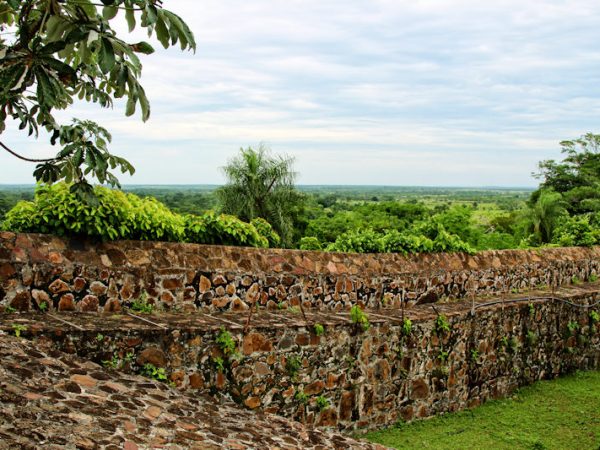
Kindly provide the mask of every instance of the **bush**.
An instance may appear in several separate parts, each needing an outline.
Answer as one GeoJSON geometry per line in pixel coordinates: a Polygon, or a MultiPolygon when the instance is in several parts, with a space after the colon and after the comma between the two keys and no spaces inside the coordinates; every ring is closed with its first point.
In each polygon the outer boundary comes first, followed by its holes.
{"type": "Polygon", "coordinates": [[[7,213],[3,228],[17,232],[49,233],[61,236],[71,235],[84,236],[105,240],[125,239],[178,241],[183,239],[184,227],[182,218],[171,211],[153,198],[144,198],[99,186],[94,187],[94,192],[97,199],[94,203],[83,202],[76,197],[65,183],[58,183],[50,186],[43,185],[37,187],[33,202],[21,201],[7,213]]]}
{"type": "Polygon", "coordinates": [[[253,226],[260,235],[267,239],[269,247],[277,247],[281,244],[281,239],[279,235],[275,232],[273,228],[269,222],[262,218],[256,218],[251,220],[250,224],[253,226]]]}
{"type": "Polygon", "coordinates": [[[306,250],[315,251],[322,250],[322,246],[318,238],[313,236],[310,236],[306,237],[302,237],[300,240],[299,244],[299,248],[302,250],[306,250]]]}
{"type": "Polygon", "coordinates": [[[258,232],[251,224],[244,222],[233,216],[223,214],[219,215],[211,211],[200,216],[188,215],[184,216],[185,220],[185,238],[186,242],[220,245],[248,246],[266,248],[270,247],[267,238],[261,236],[258,232]]]}
{"type": "MultiPolygon", "coordinates": [[[[269,247],[268,238],[261,235],[253,225],[243,222],[234,216],[218,215],[211,211],[200,216],[187,215],[183,216],[173,212],[160,202],[151,197],[141,198],[135,195],[99,186],[93,187],[97,201],[90,203],[83,202],[70,192],[69,185],[61,182],[50,186],[38,186],[33,202],[21,201],[7,213],[2,228],[10,231],[54,234],[61,236],[79,236],[107,240],[127,239],[136,240],[186,241],[195,243],[263,247],[269,247]]],[[[266,234],[271,226],[266,223],[258,223],[266,234]]]]}
{"type": "Polygon", "coordinates": [[[426,235],[409,232],[402,233],[396,230],[390,230],[385,233],[379,233],[371,229],[358,229],[341,234],[335,241],[327,247],[327,251],[333,251],[363,253],[404,253],[451,252],[462,252],[473,253],[474,251],[469,245],[461,240],[458,236],[445,231],[442,225],[436,225],[432,239],[426,235]]]}
{"type": "Polygon", "coordinates": [[[364,253],[380,253],[384,252],[384,248],[380,233],[378,233],[371,229],[355,229],[342,234],[331,244],[327,246],[326,250],[329,251],[345,252],[364,253]]]}
{"type": "Polygon", "coordinates": [[[595,227],[590,221],[590,215],[582,215],[570,217],[562,222],[555,231],[553,242],[563,246],[591,246],[600,243],[600,228],[595,227]]]}

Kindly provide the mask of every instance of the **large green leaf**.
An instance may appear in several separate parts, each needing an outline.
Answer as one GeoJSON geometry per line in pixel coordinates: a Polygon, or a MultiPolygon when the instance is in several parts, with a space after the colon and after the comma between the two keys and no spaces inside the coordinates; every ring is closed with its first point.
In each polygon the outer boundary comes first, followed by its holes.
{"type": "Polygon", "coordinates": [[[113,47],[111,41],[105,37],[101,37],[101,44],[99,54],[99,65],[102,72],[106,74],[114,67],[115,63],[115,55],[113,47]]]}

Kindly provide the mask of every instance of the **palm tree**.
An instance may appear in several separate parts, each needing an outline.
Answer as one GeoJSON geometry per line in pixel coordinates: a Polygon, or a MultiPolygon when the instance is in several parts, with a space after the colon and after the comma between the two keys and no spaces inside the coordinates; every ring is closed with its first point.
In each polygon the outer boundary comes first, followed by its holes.
{"type": "Polygon", "coordinates": [[[269,148],[261,144],[256,151],[250,147],[246,149],[241,148],[238,156],[232,159],[222,169],[227,179],[227,183],[216,191],[223,213],[235,215],[246,222],[258,217],[268,221],[280,236],[284,245],[290,245],[293,231],[293,217],[294,211],[302,200],[302,196],[295,190],[294,183],[297,174],[292,171],[293,157],[272,156],[269,148]]]}
{"type": "Polygon", "coordinates": [[[551,243],[554,231],[562,217],[568,216],[565,206],[565,203],[560,193],[547,189],[543,189],[540,193],[536,203],[530,208],[532,230],[537,239],[542,243],[551,243]]]}

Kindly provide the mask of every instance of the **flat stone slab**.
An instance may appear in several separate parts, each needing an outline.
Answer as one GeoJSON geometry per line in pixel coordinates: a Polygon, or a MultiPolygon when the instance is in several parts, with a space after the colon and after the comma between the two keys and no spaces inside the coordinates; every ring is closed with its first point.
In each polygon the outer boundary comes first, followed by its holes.
{"type": "Polygon", "coordinates": [[[104,368],[92,362],[59,352],[46,353],[37,349],[31,341],[0,333],[0,449],[84,449],[131,450],[152,448],[217,450],[218,449],[362,449],[383,450],[384,447],[356,440],[336,432],[311,429],[282,417],[245,410],[230,402],[219,402],[211,397],[179,391],[157,381],[104,368]]]}

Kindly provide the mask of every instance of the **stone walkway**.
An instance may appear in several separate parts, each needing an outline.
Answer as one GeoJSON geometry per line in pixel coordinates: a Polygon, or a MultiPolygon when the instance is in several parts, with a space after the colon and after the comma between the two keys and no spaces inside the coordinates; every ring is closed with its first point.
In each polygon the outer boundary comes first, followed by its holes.
{"type": "Polygon", "coordinates": [[[160,382],[107,369],[88,361],[58,352],[44,353],[27,340],[2,333],[0,337],[0,449],[124,449],[129,450],[155,448],[176,449],[380,449],[384,447],[358,441],[335,432],[308,429],[300,424],[277,416],[262,414],[240,409],[233,403],[220,404],[208,397],[177,391],[160,382]]]}

